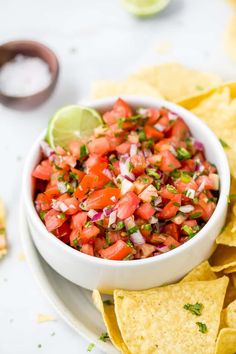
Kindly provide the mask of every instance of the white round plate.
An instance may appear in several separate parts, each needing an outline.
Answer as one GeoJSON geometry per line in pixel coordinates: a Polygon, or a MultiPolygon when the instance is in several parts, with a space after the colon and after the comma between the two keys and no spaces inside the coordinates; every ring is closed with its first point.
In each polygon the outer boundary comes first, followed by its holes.
{"type": "Polygon", "coordinates": [[[32,240],[23,211],[24,208],[20,206],[20,232],[24,251],[31,270],[36,280],[43,292],[62,318],[78,333],[89,341],[94,343],[101,350],[108,354],[118,354],[118,352],[109,341],[105,343],[98,339],[102,332],[106,332],[100,313],[97,311],[92,302],[92,293],[72,283],[61,276],[50,267],[39,254],[32,240]]]}

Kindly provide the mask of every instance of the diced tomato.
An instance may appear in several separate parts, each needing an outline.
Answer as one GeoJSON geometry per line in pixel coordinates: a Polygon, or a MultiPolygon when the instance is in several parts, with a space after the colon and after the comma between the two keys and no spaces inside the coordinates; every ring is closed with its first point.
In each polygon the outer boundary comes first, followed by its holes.
{"type": "Polygon", "coordinates": [[[160,110],[156,108],[149,108],[147,112],[148,120],[147,118],[147,123],[150,125],[154,125],[156,123],[160,116],[160,110]]]}
{"type": "Polygon", "coordinates": [[[107,138],[103,137],[98,138],[94,139],[88,143],[88,147],[90,155],[91,154],[103,155],[105,154],[110,150],[110,146],[108,141],[107,138]]]}
{"type": "Polygon", "coordinates": [[[71,141],[69,144],[69,149],[73,157],[75,157],[77,159],[81,158],[80,157],[80,149],[82,145],[82,143],[78,140],[74,140],[76,141],[71,141]]]}
{"type": "Polygon", "coordinates": [[[170,151],[166,150],[167,151],[163,151],[160,153],[162,157],[161,161],[160,168],[163,172],[170,172],[175,170],[176,169],[181,167],[181,165],[180,163],[170,151]]]}
{"type": "Polygon", "coordinates": [[[174,196],[176,194],[176,190],[173,188],[173,192],[169,190],[165,187],[162,187],[158,192],[158,193],[162,198],[171,200],[174,196]]]}
{"type": "Polygon", "coordinates": [[[72,216],[71,223],[71,228],[73,229],[77,229],[81,231],[83,226],[86,224],[87,220],[87,212],[85,212],[81,211],[83,212],[78,212],[78,213],[72,216]]]}
{"type": "Polygon", "coordinates": [[[46,214],[44,219],[47,230],[50,232],[56,229],[62,225],[66,220],[65,214],[59,212],[53,209],[50,209],[46,214]]]}
{"type": "Polygon", "coordinates": [[[65,214],[70,215],[76,214],[80,209],[79,204],[80,204],[78,200],[74,197],[71,197],[66,199],[62,202],[69,208],[65,211],[65,214]]]}
{"type": "Polygon", "coordinates": [[[161,219],[169,219],[175,216],[181,205],[181,195],[179,194],[175,194],[171,201],[167,203],[160,213],[159,213],[158,217],[161,219]]]}
{"type": "Polygon", "coordinates": [[[161,160],[162,160],[162,156],[159,154],[156,154],[152,155],[148,157],[147,158],[146,160],[151,164],[155,166],[160,164],[161,160]]]}
{"type": "Polygon", "coordinates": [[[166,225],[165,225],[164,229],[164,233],[165,233],[171,236],[176,240],[178,241],[179,239],[179,233],[178,226],[174,223],[170,223],[166,225]]]}
{"type": "Polygon", "coordinates": [[[144,129],[147,139],[151,139],[153,138],[155,140],[159,140],[164,138],[164,134],[153,127],[153,126],[145,124],[144,129]]]}
{"type": "Polygon", "coordinates": [[[124,154],[129,153],[131,144],[129,142],[126,142],[122,143],[123,144],[117,146],[116,149],[116,151],[120,154],[124,154]]]}
{"type": "Polygon", "coordinates": [[[142,191],[143,192],[139,194],[139,198],[144,202],[146,202],[150,203],[153,199],[154,198],[158,197],[157,191],[155,187],[151,184],[147,187],[147,188],[142,191]]]}
{"type": "Polygon", "coordinates": [[[45,191],[44,194],[48,197],[52,199],[52,198],[56,198],[56,197],[60,196],[60,192],[57,186],[52,187],[48,186],[45,191]]]}
{"type": "Polygon", "coordinates": [[[150,203],[143,203],[136,211],[136,215],[146,220],[150,219],[155,213],[155,210],[150,203]]]}
{"type": "Polygon", "coordinates": [[[110,244],[112,244],[121,239],[121,231],[109,231],[107,234],[107,239],[108,239],[110,244]]]}
{"type": "Polygon", "coordinates": [[[139,138],[137,133],[133,133],[131,132],[128,136],[128,141],[132,144],[138,144],[139,142],[139,138]]]}
{"type": "Polygon", "coordinates": [[[76,229],[74,229],[71,231],[69,239],[70,243],[71,246],[77,248],[79,241],[79,230],[75,228],[76,229]]]}
{"type": "Polygon", "coordinates": [[[203,162],[203,166],[204,166],[206,171],[209,173],[216,173],[217,171],[216,167],[210,163],[206,160],[203,162]]]}
{"type": "Polygon", "coordinates": [[[85,226],[79,236],[79,240],[83,243],[81,244],[88,243],[92,240],[92,239],[98,235],[100,231],[98,227],[93,224],[87,227],[85,226]]]}
{"type": "Polygon", "coordinates": [[[131,171],[137,176],[143,174],[145,172],[146,164],[144,156],[139,155],[135,155],[131,157],[131,163],[132,169],[131,171]]]}
{"type": "Polygon", "coordinates": [[[36,198],[35,203],[37,211],[46,211],[50,209],[51,207],[51,199],[44,193],[39,193],[36,198]]]}
{"type": "Polygon", "coordinates": [[[140,200],[137,195],[133,192],[128,192],[125,196],[124,195],[116,205],[117,215],[119,219],[123,220],[129,217],[133,214],[137,207],[140,201],[140,200]]]}
{"type": "Polygon", "coordinates": [[[172,142],[171,138],[165,138],[159,141],[159,142],[155,144],[155,151],[161,152],[166,150],[170,150],[171,146],[172,146],[171,143],[172,142]]]}
{"type": "Polygon", "coordinates": [[[89,175],[85,175],[77,188],[74,193],[74,194],[77,198],[81,200],[88,192],[90,190],[94,188],[94,185],[97,181],[98,183],[98,178],[96,175],[92,175],[93,174],[89,175]]]}
{"type": "Polygon", "coordinates": [[[52,172],[52,168],[51,164],[49,160],[45,160],[40,163],[42,164],[37,165],[33,172],[32,171],[32,176],[39,179],[46,180],[50,180],[52,172]]]}
{"type": "Polygon", "coordinates": [[[196,164],[194,160],[192,159],[188,159],[190,160],[186,160],[182,161],[182,168],[184,171],[193,172],[195,171],[195,168],[196,164]]]}
{"type": "Polygon", "coordinates": [[[150,257],[156,250],[156,247],[153,245],[146,243],[145,243],[140,246],[139,247],[140,257],[141,259],[150,257]]]}
{"type": "Polygon", "coordinates": [[[122,260],[130,254],[132,253],[132,247],[128,246],[123,240],[118,240],[118,241],[109,247],[105,249],[99,251],[100,254],[102,258],[108,259],[111,260],[122,260]]]}
{"type": "Polygon", "coordinates": [[[204,217],[206,216],[204,210],[199,206],[195,206],[193,211],[189,214],[189,217],[192,219],[196,219],[200,218],[204,216],[204,217]]]}
{"type": "Polygon", "coordinates": [[[170,247],[178,247],[180,244],[175,238],[171,236],[167,236],[164,242],[163,242],[165,246],[170,247]]]}
{"type": "Polygon", "coordinates": [[[66,240],[69,241],[69,236],[71,232],[70,225],[68,222],[66,222],[61,225],[63,226],[61,226],[54,231],[55,236],[61,239],[62,237],[64,242],[66,240]]]}
{"type": "MultiPolygon", "coordinates": [[[[146,240],[149,240],[152,232],[152,229],[151,228],[147,228],[144,223],[142,226],[141,224],[140,230],[141,234],[145,237],[146,240]]],[[[137,222],[136,223],[137,225],[137,222]]]]}
{"type": "Polygon", "coordinates": [[[182,118],[177,118],[172,127],[171,132],[171,136],[177,141],[184,141],[188,137],[190,132],[188,127],[182,118]]]}
{"type": "Polygon", "coordinates": [[[116,204],[120,196],[120,190],[117,188],[108,187],[108,188],[103,189],[95,191],[94,192],[90,194],[85,203],[86,210],[93,209],[102,209],[107,206],[116,204]]]}
{"type": "Polygon", "coordinates": [[[202,216],[202,217],[204,221],[208,221],[209,219],[212,215],[216,207],[216,204],[208,199],[208,198],[205,193],[200,193],[199,198],[199,206],[203,209],[205,213],[202,216]]]}
{"type": "Polygon", "coordinates": [[[80,252],[84,253],[91,256],[94,256],[94,252],[93,247],[91,244],[83,244],[80,250],[80,252]]]}
{"type": "Polygon", "coordinates": [[[169,127],[169,120],[168,115],[165,115],[163,116],[158,120],[158,124],[162,126],[164,129],[165,132],[169,127]]]}
{"type": "Polygon", "coordinates": [[[122,144],[124,140],[123,136],[121,133],[119,136],[115,136],[115,137],[112,136],[108,138],[110,149],[110,151],[114,151],[118,145],[122,144]]]}
{"type": "Polygon", "coordinates": [[[92,168],[99,165],[101,170],[107,168],[108,164],[108,160],[107,157],[103,156],[98,156],[100,155],[93,154],[92,156],[91,154],[85,162],[85,165],[89,172],[91,168],[92,168]]]}
{"type": "Polygon", "coordinates": [[[82,171],[74,168],[71,168],[71,172],[75,174],[77,177],[77,181],[80,182],[81,182],[81,181],[85,175],[86,174],[82,171]]]}
{"type": "Polygon", "coordinates": [[[186,183],[180,180],[176,180],[174,183],[174,184],[176,188],[179,193],[183,193],[189,189],[192,189],[196,191],[198,187],[197,183],[192,179],[190,179],[192,180],[187,183],[186,183]]]}
{"type": "Polygon", "coordinates": [[[120,117],[125,117],[127,118],[132,116],[132,110],[130,106],[123,100],[120,97],[115,103],[113,107],[113,108],[115,111],[120,113],[120,117]]]}
{"type": "Polygon", "coordinates": [[[91,188],[98,189],[103,188],[105,184],[107,184],[110,180],[110,179],[103,171],[106,169],[101,170],[101,166],[100,165],[96,165],[90,169],[89,174],[93,175],[94,176],[94,180],[91,186],[91,188]]]}
{"type": "Polygon", "coordinates": [[[99,236],[95,238],[94,243],[94,248],[95,252],[96,252],[107,247],[107,243],[105,238],[104,237],[100,237],[100,234],[99,236]]]}
{"type": "Polygon", "coordinates": [[[147,175],[143,174],[137,178],[133,184],[134,186],[134,190],[136,194],[139,194],[153,182],[153,178],[147,175]]]}

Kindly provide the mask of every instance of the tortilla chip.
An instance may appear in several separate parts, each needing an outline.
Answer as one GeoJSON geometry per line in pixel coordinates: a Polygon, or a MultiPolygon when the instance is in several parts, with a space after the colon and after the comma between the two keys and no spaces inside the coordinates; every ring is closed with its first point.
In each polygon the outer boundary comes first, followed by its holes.
{"type": "Polygon", "coordinates": [[[183,278],[180,282],[181,283],[185,282],[200,281],[206,281],[213,280],[217,279],[217,277],[211,269],[211,268],[208,261],[206,261],[202,263],[195,268],[183,278]]]}
{"type": "Polygon", "coordinates": [[[4,205],[1,199],[0,200],[0,258],[7,254],[7,249],[6,232],[6,221],[5,210],[4,205]]]}
{"type": "Polygon", "coordinates": [[[214,253],[210,259],[211,268],[213,272],[219,272],[227,268],[234,266],[236,266],[236,247],[231,247],[223,245],[219,245],[214,253]]]}
{"type": "Polygon", "coordinates": [[[105,97],[109,96],[132,95],[140,95],[149,96],[162,99],[163,97],[158,91],[157,89],[148,83],[140,80],[135,80],[130,79],[122,81],[97,81],[92,84],[91,94],[92,98],[96,99],[105,97]]]}
{"type": "Polygon", "coordinates": [[[229,275],[229,281],[224,301],[224,305],[223,307],[225,308],[231,303],[235,300],[236,300],[236,290],[231,275],[229,275]]]}
{"type": "Polygon", "coordinates": [[[236,301],[234,301],[230,303],[226,309],[225,315],[225,319],[226,327],[235,328],[236,328],[236,301]]]}
{"type": "Polygon", "coordinates": [[[220,332],[217,339],[216,346],[215,354],[235,354],[236,346],[236,329],[232,328],[222,328],[220,332]]]}
{"type": "Polygon", "coordinates": [[[191,111],[200,118],[207,123],[207,124],[214,132],[218,137],[220,139],[224,141],[226,145],[225,148],[225,152],[228,157],[232,175],[236,178],[236,142],[235,144],[236,128],[235,120],[236,112],[236,99],[232,99],[230,89],[229,87],[225,87],[222,89],[220,89],[202,101],[194,108],[191,111]]]}
{"type": "Polygon", "coordinates": [[[96,307],[101,313],[110,339],[114,346],[120,351],[124,354],[130,354],[130,353],[126,345],[123,340],[118,326],[114,308],[114,306],[112,303],[110,304],[103,303],[101,296],[98,290],[94,290],[92,295],[94,303],[96,307]]]}
{"type": "Polygon", "coordinates": [[[221,80],[217,75],[198,71],[184,66],[178,63],[165,63],[155,66],[147,67],[140,70],[134,74],[130,76],[130,78],[144,81],[156,88],[165,98],[171,101],[177,102],[181,100],[185,99],[190,96],[208,91],[210,88],[218,86],[221,82],[221,80]]]}
{"type": "Polygon", "coordinates": [[[232,273],[234,274],[231,274],[233,284],[236,290],[236,273],[232,273]]]}
{"type": "Polygon", "coordinates": [[[230,267],[224,270],[224,274],[227,274],[225,275],[236,272],[236,266],[231,266],[233,267],[230,267]]]}
{"type": "Polygon", "coordinates": [[[216,280],[176,284],[145,291],[134,291],[114,290],[115,310],[119,327],[124,341],[132,354],[145,354],[156,353],[167,354],[171,353],[200,354],[212,354],[214,351],[217,334],[219,328],[221,311],[228,282],[227,276],[216,280]],[[204,305],[201,316],[195,315],[183,308],[185,304],[194,304],[198,302],[204,305]],[[206,333],[200,332],[196,322],[200,322],[208,327],[206,333]]]}
{"type": "Polygon", "coordinates": [[[233,15],[232,15],[226,27],[224,35],[224,47],[226,52],[229,56],[231,59],[236,60],[236,48],[235,44],[236,40],[236,14],[235,14],[233,15]]]}

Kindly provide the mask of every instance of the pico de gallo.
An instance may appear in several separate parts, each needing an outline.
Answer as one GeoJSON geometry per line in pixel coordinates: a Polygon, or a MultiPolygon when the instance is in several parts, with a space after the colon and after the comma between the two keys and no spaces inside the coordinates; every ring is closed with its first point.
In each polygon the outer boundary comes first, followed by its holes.
{"type": "Polygon", "coordinates": [[[203,144],[193,137],[187,124],[181,117],[165,108],[142,108],[134,110],[123,99],[118,99],[111,110],[103,114],[104,126],[95,129],[93,136],[85,141],[71,141],[66,148],[58,146],[53,151],[44,140],[41,145],[43,157],[41,162],[37,165],[32,174],[36,181],[35,207],[47,230],[63,242],[77,250],[88,255],[110,260],[133,260],[157,256],[169,251],[186,242],[197,234],[210,218],[216,208],[219,192],[219,178],[216,167],[206,159],[203,144]]]}

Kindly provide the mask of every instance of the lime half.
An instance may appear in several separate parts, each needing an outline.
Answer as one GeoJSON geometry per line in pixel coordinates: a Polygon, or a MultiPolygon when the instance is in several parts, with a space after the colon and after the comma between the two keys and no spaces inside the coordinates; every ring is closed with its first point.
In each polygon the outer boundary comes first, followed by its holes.
{"type": "Polygon", "coordinates": [[[95,110],[91,108],[86,107],[77,105],[71,105],[62,108],[54,114],[49,123],[46,136],[46,139],[52,148],[54,148],[59,145],[65,148],[68,147],[69,142],[76,140],[83,139],[91,136],[95,128],[103,124],[100,114],[95,110]]]}
{"type": "Polygon", "coordinates": [[[122,0],[124,7],[131,13],[137,16],[148,16],[153,15],[157,13],[166,7],[170,0],[122,0]]]}

